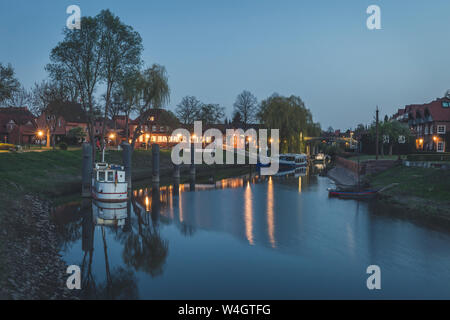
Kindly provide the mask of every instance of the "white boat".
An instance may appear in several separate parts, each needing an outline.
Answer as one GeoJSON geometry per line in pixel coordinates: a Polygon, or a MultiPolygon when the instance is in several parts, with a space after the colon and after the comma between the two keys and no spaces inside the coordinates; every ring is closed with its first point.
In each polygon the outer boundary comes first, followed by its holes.
{"type": "Polygon", "coordinates": [[[92,195],[95,200],[102,202],[125,202],[128,200],[127,189],[127,183],[125,177],[124,166],[109,164],[103,162],[95,164],[92,181],[92,195]]]}
{"type": "Polygon", "coordinates": [[[319,153],[315,156],[315,160],[318,161],[324,161],[325,159],[325,154],[323,153],[319,153]]]}
{"type": "Polygon", "coordinates": [[[298,167],[307,165],[307,156],[304,154],[281,154],[279,157],[279,166],[280,170],[287,170],[298,167]]]}
{"type": "Polygon", "coordinates": [[[295,163],[296,167],[302,167],[307,166],[308,163],[307,156],[306,154],[295,154],[295,163]]]}

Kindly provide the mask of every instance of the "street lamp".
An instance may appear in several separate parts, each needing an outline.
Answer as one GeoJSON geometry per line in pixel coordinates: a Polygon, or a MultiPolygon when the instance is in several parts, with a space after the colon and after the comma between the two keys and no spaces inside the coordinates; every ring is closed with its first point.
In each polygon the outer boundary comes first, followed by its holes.
{"type": "Polygon", "coordinates": [[[148,147],[150,135],[147,133],[145,136],[146,150],[148,150],[148,147]]]}
{"type": "Polygon", "coordinates": [[[42,147],[42,138],[44,134],[42,130],[38,130],[40,131],[37,131],[37,135],[39,139],[40,150],[42,147]]]}

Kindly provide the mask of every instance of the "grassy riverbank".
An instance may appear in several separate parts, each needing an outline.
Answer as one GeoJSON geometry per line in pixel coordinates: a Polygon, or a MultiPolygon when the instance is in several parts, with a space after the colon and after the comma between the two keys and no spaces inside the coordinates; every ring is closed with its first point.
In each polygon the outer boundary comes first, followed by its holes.
{"type": "Polygon", "coordinates": [[[450,221],[450,171],[431,168],[423,168],[413,167],[397,166],[378,174],[369,176],[365,178],[374,188],[380,188],[395,183],[399,184],[387,190],[382,192],[382,197],[387,203],[391,203],[399,207],[406,209],[415,215],[419,214],[428,217],[438,217],[450,221]]]}
{"type": "MultiPolygon", "coordinates": [[[[38,195],[45,198],[51,198],[57,196],[79,193],[81,186],[81,173],[82,155],[81,150],[57,151],[15,153],[8,153],[0,154],[0,193],[9,197],[15,197],[27,193],[38,195]]],[[[248,166],[223,165],[217,166],[197,165],[197,176],[200,181],[211,178],[218,179],[239,175],[248,172],[248,166]]],[[[132,159],[133,167],[132,175],[134,180],[151,180],[152,169],[151,150],[134,150],[132,159]]],[[[162,179],[171,177],[172,167],[169,150],[161,150],[160,157],[160,173],[162,179]]],[[[122,163],[122,151],[107,151],[105,161],[112,163],[122,163]]],[[[186,166],[181,173],[185,175],[188,169],[186,166]]]]}

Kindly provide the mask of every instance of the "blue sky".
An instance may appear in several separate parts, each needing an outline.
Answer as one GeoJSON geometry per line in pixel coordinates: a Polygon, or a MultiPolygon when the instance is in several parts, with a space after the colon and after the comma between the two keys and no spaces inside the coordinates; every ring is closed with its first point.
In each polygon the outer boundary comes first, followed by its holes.
{"type": "Polygon", "coordinates": [[[194,95],[204,102],[222,104],[230,117],[235,96],[244,89],[252,91],[260,101],[275,92],[280,94],[300,96],[311,110],[315,121],[319,121],[324,129],[330,126],[343,129],[372,121],[375,106],[379,105],[382,114],[392,114],[397,108],[406,104],[427,102],[443,95],[450,85],[450,0],[420,1],[391,1],[369,0],[326,1],[246,0],[236,1],[170,0],[86,1],[44,0],[38,1],[0,0],[0,62],[12,64],[20,81],[27,87],[47,77],[44,68],[49,61],[49,52],[62,38],[61,34],[67,18],[66,7],[72,4],[79,5],[83,15],[95,15],[102,9],[108,8],[142,35],[145,50],[143,58],[146,64],[158,63],[166,66],[172,91],[169,109],[173,110],[184,95],[194,95]],[[372,3],[381,7],[382,30],[369,31],[366,27],[366,9],[372,3]]]}

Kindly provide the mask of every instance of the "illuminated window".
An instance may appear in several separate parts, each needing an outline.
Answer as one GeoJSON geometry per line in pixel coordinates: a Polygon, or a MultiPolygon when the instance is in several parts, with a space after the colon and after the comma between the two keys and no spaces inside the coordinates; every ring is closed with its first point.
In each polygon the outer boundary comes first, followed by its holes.
{"type": "Polygon", "coordinates": [[[437,151],[440,152],[444,152],[444,143],[445,142],[442,141],[438,142],[437,147],[437,151]]]}

